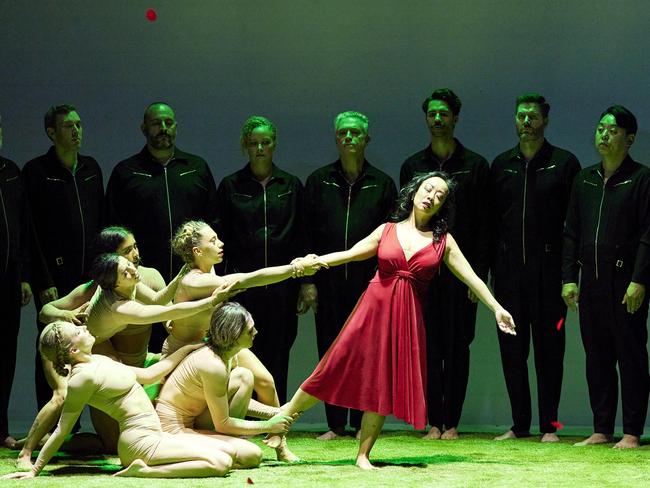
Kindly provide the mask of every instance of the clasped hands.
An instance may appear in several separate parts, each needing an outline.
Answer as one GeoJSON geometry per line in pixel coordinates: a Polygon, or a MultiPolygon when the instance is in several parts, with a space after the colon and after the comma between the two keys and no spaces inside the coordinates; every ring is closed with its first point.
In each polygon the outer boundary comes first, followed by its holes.
{"type": "Polygon", "coordinates": [[[304,257],[296,258],[290,262],[295,274],[295,277],[310,276],[316,273],[320,268],[329,268],[328,264],[323,261],[320,257],[315,254],[309,254],[304,257]]]}

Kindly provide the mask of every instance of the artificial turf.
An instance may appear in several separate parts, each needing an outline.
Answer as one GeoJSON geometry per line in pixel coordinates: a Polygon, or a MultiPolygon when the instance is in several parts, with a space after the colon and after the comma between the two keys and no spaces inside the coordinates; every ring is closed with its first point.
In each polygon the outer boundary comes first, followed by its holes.
{"type": "MultiPolygon", "coordinates": [[[[381,468],[371,472],[362,472],[353,465],[358,442],[351,437],[327,442],[315,440],[315,433],[301,432],[289,434],[290,447],[303,461],[289,465],[276,462],[270,450],[264,447],[265,459],[258,469],[233,471],[225,478],[173,480],[150,480],[130,478],[114,478],[109,475],[120,468],[117,457],[74,458],[63,454],[58,455],[35,481],[40,485],[66,488],[77,486],[85,488],[113,486],[128,487],[171,486],[194,487],[204,486],[235,487],[253,486],[278,487],[406,487],[434,486],[457,487],[515,487],[546,486],[551,487],[650,486],[650,444],[644,444],[640,449],[624,450],[611,449],[613,444],[585,447],[571,446],[583,438],[561,436],[561,443],[541,444],[538,437],[497,442],[492,440],[493,433],[463,433],[458,441],[425,441],[420,439],[421,433],[399,431],[383,433],[372,452],[372,461],[381,468]]],[[[12,472],[16,452],[0,448],[0,474],[12,472]]],[[[2,480],[2,488],[27,482],[2,480]]],[[[252,440],[261,445],[261,438],[252,440]]]]}

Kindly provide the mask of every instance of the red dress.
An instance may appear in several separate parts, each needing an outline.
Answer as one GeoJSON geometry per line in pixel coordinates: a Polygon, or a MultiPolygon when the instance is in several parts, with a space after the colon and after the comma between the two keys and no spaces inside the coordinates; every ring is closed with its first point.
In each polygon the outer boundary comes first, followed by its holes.
{"type": "Polygon", "coordinates": [[[321,360],[312,374],[301,386],[302,390],[330,404],[397,417],[419,429],[426,428],[426,342],[421,303],[430,281],[440,265],[444,253],[446,237],[421,249],[407,261],[396,234],[395,224],[389,222],[384,228],[378,248],[378,270],[361,297],[335,341],[321,360]]]}

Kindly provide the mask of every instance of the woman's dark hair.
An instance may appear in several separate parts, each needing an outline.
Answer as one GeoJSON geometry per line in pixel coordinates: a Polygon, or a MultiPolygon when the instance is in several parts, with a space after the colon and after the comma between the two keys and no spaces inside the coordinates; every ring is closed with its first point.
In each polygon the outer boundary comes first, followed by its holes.
{"type": "Polygon", "coordinates": [[[438,243],[442,236],[449,231],[453,224],[453,219],[455,207],[454,202],[454,189],[456,184],[447,173],[440,171],[434,171],[427,173],[418,173],[401,189],[396,203],[396,207],[390,219],[393,222],[399,222],[408,218],[413,208],[413,200],[416,193],[422,184],[427,180],[433,177],[438,177],[444,180],[448,187],[449,191],[444,203],[437,213],[433,216],[429,222],[429,228],[433,233],[433,240],[438,243]]]}
{"type": "Polygon", "coordinates": [[[96,239],[96,250],[98,254],[109,253],[115,253],[118,248],[128,236],[133,235],[131,231],[125,227],[119,226],[109,226],[101,230],[96,239]]]}
{"type": "Polygon", "coordinates": [[[93,263],[90,272],[90,276],[103,290],[113,290],[117,284],[118,267],[120,256],[114,252],[112,253],[105,253],[98,256],[93,263]]]}
{"type": "Polygon", "coordinates": [[[220,354],[227,351],[232,348],[243,332],[248,321],[252,319],[251,315],[243,306],[236,302],[226,302],[214,310],[211,317],[209,329],[206,338],[206,343],[215,353],[220,354]]]}

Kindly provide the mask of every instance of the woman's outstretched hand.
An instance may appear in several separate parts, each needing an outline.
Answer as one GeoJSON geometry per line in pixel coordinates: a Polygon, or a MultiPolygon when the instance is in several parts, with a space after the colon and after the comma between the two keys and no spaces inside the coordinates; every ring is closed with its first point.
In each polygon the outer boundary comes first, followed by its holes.
{"type": "Polygon", "coordinates": [[[309,254],[304,257],[297,258],[290,262],[293,268],[294,266],[296,277],[306,276],[310,276],[316,273],[319,269],[323,268],[327,269],[329,266],[318,256],[314,254],[309,254]]]}
{"type": "Polygon", "coordinates": [[[516,335],[514,319],[509,312],[502,308],[495,310],[495,317],[498,325],[502,332],[512,335],[516,335]]]}

